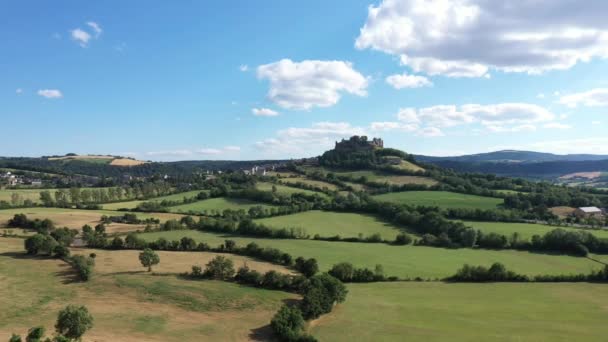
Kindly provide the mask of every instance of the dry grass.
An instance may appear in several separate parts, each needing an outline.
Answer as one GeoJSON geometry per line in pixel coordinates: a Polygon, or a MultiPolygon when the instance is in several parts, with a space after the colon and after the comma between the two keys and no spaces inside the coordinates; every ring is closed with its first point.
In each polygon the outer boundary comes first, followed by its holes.
{"type": "Polygon", "coordinates": [[[138,160],[123,158],[118,158],[111,161],[110,165],[115,166],[136,166],[144,164],[147,162],[138,160]]]}
{"type": "Polygon", "coordinates": [[[112,159],[116,158],[114,156],[104,155],[77,155],[75,156],[70,156],[56,157],[48,158],[48,160],[71,160],[69,159],[77,160],[98,159],[112,159]]]}
{"type": "MultiPolygon", "coordinates": [[[[184,252],[156,251],[160,258],[160,263],[152,268],[154,272],[163,274],[167,273],[178,274],[190,272],[193,265],[197,265],[203,267],[211,260],[219,255],[224,256],[234,261],[235,270],[245,264],[252,269],[262,273],[272,270],[283,273],[293,273],[288,269],[278,265],[257,261],[251,258],[228,254],[205,252],[184,252]]],[[[139,260],[139,250],[124,250],[114,251],[83,248],[71,248],[72,255],[88,255],[92,253],[96,253],[96,259],[95,272],[105,274],[136,272],[142,272],[147,270],[141,264],[139,260]]]]}
{"type": "Polygon", "coordinates": [[[598,178],[601,176],[602,172],[598,171],[596,172],[583,172],[573,173],[561,176],[559,179],[567,179],[580,178],[593,179],[598,178]]]}
{"type": "Polygon", "coordinates": [[[566,217],[572,214],[573,214],[576,209],[576,208],[564,206],[560,206],[556,207],[553,207],[549,209],[550,212],[557,216],[561,218],[566,217]]]}

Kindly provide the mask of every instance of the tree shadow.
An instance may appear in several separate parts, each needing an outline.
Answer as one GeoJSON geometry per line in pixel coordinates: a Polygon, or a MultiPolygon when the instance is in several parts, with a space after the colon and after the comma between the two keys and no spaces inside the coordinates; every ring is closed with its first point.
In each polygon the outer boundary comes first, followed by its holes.
{"type": "Polygon", "coordinates": [[[62,264],[58,267],[63,268],[59,271],[55,272],[55,276],[56,276],[61,280],[62,284],[69,284],[78,283],[82,282],[75,270],[69,265],[67,264],[62,264]]]}
{"type": "MultiPolygon", "coordinates": [[[[253,341],[279,341],[274,334],[274,333],[270,324],[265,325],[257,328],[251,329],[248,338],[253,341]]],[[[300,301],[299,299],[291,298],[287,298],[282,300],[283,304],[290,306],[298,305],[300,301]]]]}

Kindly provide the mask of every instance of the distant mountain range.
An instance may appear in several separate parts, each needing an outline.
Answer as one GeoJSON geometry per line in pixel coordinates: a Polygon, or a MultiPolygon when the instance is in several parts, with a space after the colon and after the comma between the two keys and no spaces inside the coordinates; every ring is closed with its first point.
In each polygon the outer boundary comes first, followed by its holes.
{"type": "Polygon", "coordinates": [[[417,160],[424,162],[451,161],[474,163],[484,162],[503,163],[533,163],[544,162],[567,161],[589,161],[608,160],[608,155],[576,154],[570,154],[562,155],[547,153],[528,151],[506,150],[492,152],[458,156],[444,157],[440,157],[420,155],[415,156],[417,160]]]}
{"type": "Polygon", "coordinates": [[[564,176],[577,184],[604,187],[608,184],[608,155],[575,154],[561,155],[528,151],[505,150],[493,152],[449,157],[440,157],[419,155],[415,156],[416,160],[424,163],[428,163],[462,172],[483,173],[520,177],[531,179],[543,179],[564,182],[564,176]],[[578,173],[596,172],[597,177],[580,182],[581,178],[578,173]]]}

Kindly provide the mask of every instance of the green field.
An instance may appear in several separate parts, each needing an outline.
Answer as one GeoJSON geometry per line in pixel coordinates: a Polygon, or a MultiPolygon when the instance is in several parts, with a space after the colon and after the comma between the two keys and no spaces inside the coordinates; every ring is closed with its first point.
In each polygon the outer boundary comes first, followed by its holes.
{"type": "Polygon", "coordinates": [[[317,320],[309,332],[321,341],[524,341],[531,342],[544,341],[548,342],[563,341],[605,341],[608,331],[605,321],[608,310],[606,303],[608,296],[608,285],[579,283],[514,284],[510,283],[472,284],[417,283],[399,283],[348,284],[349,293],[346,302],[337,306],[333,312],[317,320]]]}
{"type": "Polygon", "coordinates": [[[279,181],[286,184],[303,183],[322,189],[326,188],[329,190],[337,190],[338,188],[336,185],[329,183],[317,180],[310,179],[302,176],[303,177],[299,177],[281,178],[279,181]]]}
{"type": "Polygon", "coordinates": [[[592,270],[602,268],[601,264],[585,258],[524,252],[509,250],[496,251],[492,250],[450,249],[416,246],[396,246],[374,243],[331,242],[308,240],[261,239],[203,232],[192,230],[143,233],[138,236],[148,241],[154,241],[161,237],[171,240],[177,240],[184,236],[190,236],[198,242],[204,242],[214,246],[221,245],[227,238],[236,241],[238,245],[244,246],[250,242],[255,242],[260,246],[277,248],[294,256],[313,257],[317,259],[322,270],[327,270],[337,263],[347,261],[359,267],[374,268],[376,264],[382,264],[387,275],[403,277],[442,278],[451,275],[465,263],[477,265],[488,265],[494,262],[501,262],[514,271],[528,275],[545,274],[557,274],[588,273],[592,270]]]}
{"type": "Polygon", "coordinates": [[[492,232],[504,235],[508,237],[512,235],[515,232],[519,233],[522,238],[529,239],[534,235],[543,235],[552,230],[559,228],[569,231],[576,232],[588,232],[600,238],[608,238],[608,230],[601,230],[581,229],[565,227],[560,227],[538,224],[516,223],[492,222],[464,221],[465,224],[474,228],[488,233],[492,232]]]}
{"type": "Polygon", "coordinates": [[[202,213],[206,211],[214,211],[221,212],[226,209],[239,210],[247,210],[252,207],[256,206],[260,206],[266,209],[274,208],[274,206],[263,203],[242,199],[222,197],[219,197],[176,206],[169,207],[169,210],[174,213],[187,213],[191,212],[198,213],[202,213]]]}
{"type": "Polygon", "coordinates": [[[195,198],[201,192],[205,192],[205,190],[193,190],[195,191],[190,191],[159,197],[154,198],[145,200],[136,200],[103,204],[102,208],[106,210],[115,210],[123,208],[132,209],[136,208],[140,203],[145,202],[150,202],[154,201],[156,202],[160,202],[164,200],[176,201],[180,201],[186,198],[195,198]]]}
{"type": "MultiPolygon", "coordinates": [[[[51,188],[38,188],[34,189],[4,189],[0,190],[0,201],[4,201],[11,202],[11,197],[13,193],[17,193],[21,196],[22,200],[28,199],[36,203],[40,203],[40,192],[45,191],[49,191],[53,196],[56,191],[61,190],[61,189],[51,188]]],[[[93,188],[81,188],[84,189],[95,189],[93,188]]],[[[69,189],[63,189],[64,190],[69,191],[69,189]]]]}
{"type": "Polygon", "coordinates": [[[464,194],[442,191],[408,191],[404,192],[398,192],[390,193],[374,196],[376,200],[402,204],[428,206],[437,206],[443,208],[483,209],[496,209],[498,205],[503,204],[503,199],[464,194]]]}
{"type": "Polygon", "coordinates": [[[257,182],[256,185],[256,189],[263,191],[273,191],[273,185],[276,189],[276,192],[280,194],[286,195],[290,195],[296,193],[303,193],[311,195],[318,195],[322,196],[327,197],[324,193],[319,192],[310,190],[302,189],[284,185],[265,182],[257,182]]]}
{"type": "Polygon", "coordinates": [[[185,280],[173,274],[161,275],[140,271],[103,273],[100,268],[107,260],[99,258],[94,277],[88,282],[74,282],[72,269],[62,260],[26,257],[23,251],[23,240],[0,238],[0,276],[2,280],[0,291],[0,341],[7,341],[13,332],[25,335],[30,327],[44,325],[49,334],[54,331],[53,327],[58,311],[69,304],[85,305],[94,317],[94,328],[84,336],[84,341],[189,341],[248,340],[252,332],[259,330],[260,339],[269,340],[268,330],[263,330],[284,300],[295,297],[288,293],[242,286],[226,282],[185,280]]]}
{"type": "Polygon", "coordinates": [[[341,213],[321,211],[309,211],[295,214],[261,219],[255,221],[271,227],[282,228],[303,228],[311,237],[318,233],[322,237],[328,237],[338,235],[342,237],[358,237],[360,233],[365,237],[375,233],[379,233],[383,239],[394,240],[395,236],[399,233],[399,229],[391,224],[382,221],[373,216],[350,213],[341,213]]]}
{"type": "Polygon", "coordinates": [[[387,183],[393,185],[416,184],[426,185],[431,186],[438,183],[433,178],[418,176],[396,175],[370,170],[360,170],[358,171],[334,171],[335,175],[349,176],[357,178],[366,177],[368,181],[371,181],[381,183],[387,183]]]}

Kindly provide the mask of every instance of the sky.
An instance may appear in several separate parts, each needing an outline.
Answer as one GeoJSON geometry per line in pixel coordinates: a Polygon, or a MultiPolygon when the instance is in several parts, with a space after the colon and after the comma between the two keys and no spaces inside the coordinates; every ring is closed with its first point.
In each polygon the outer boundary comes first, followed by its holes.
{"type": "Polygon", "coordinates": [[[0,0],[0,156],[38,156],[70,153],[124,155],[146,160],[253,159],[275,159],[313,157],[332,147],[334,141],[354,135],[383,138],[386,145],[411,153],[447,156],[511,149],[551,152],[608,154],[608,20],[608,1],[548,0],[526,1],[461,0],[203,1],[67,1],[0,0]]]}

